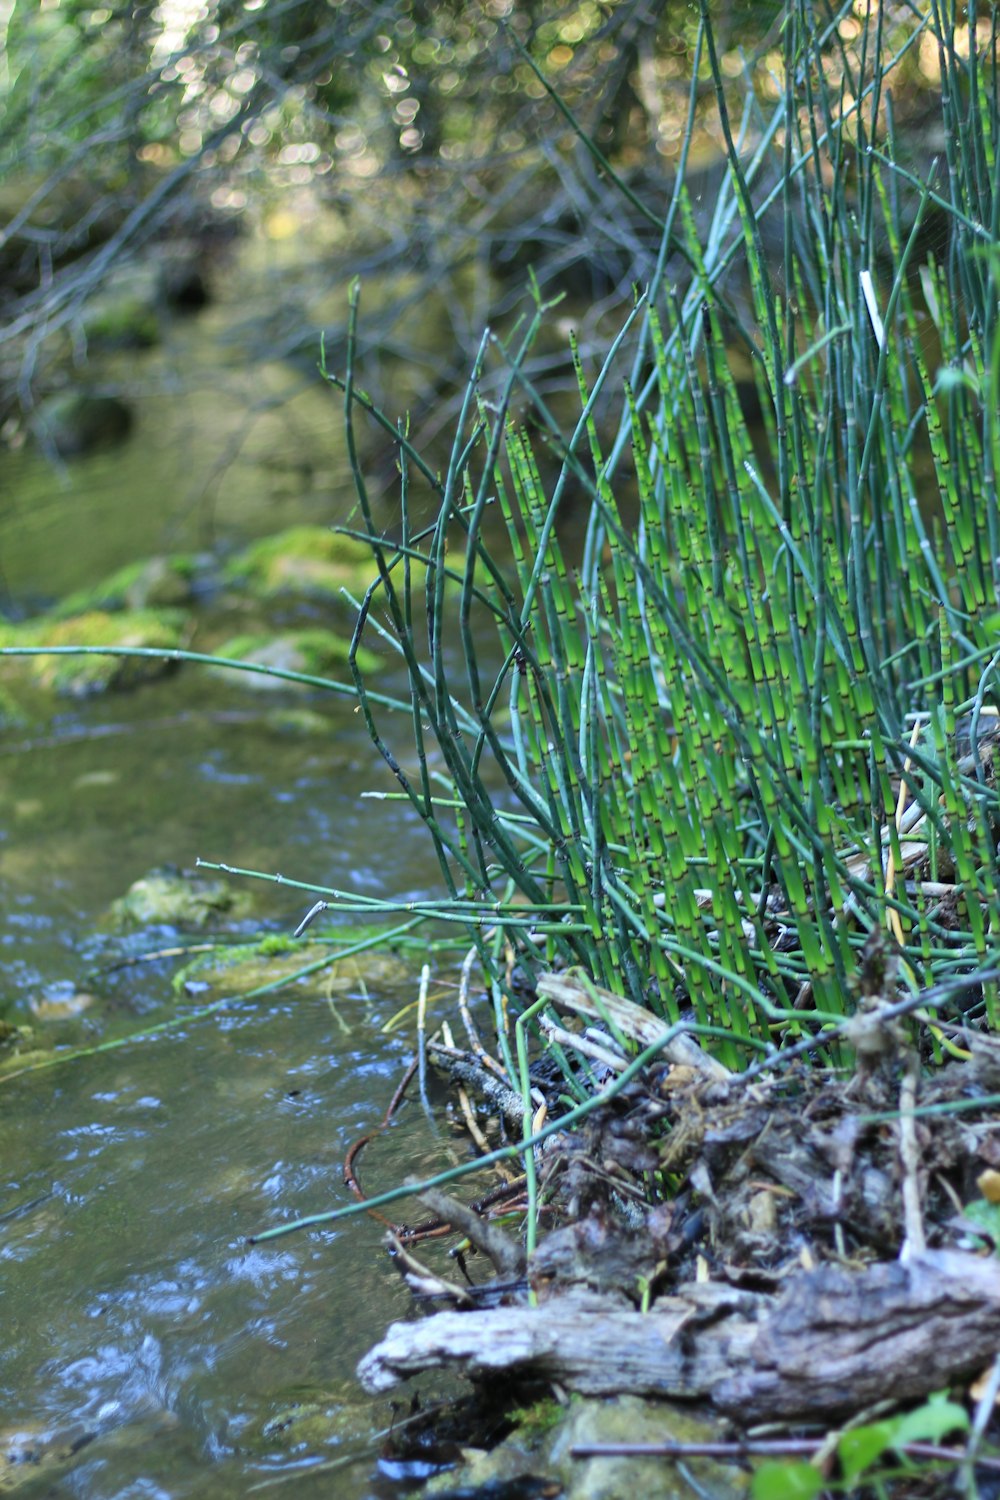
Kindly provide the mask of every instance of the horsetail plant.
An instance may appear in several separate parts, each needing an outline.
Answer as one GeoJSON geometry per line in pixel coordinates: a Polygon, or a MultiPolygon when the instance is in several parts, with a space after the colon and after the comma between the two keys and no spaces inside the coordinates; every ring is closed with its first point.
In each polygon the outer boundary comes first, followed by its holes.
{"type": "MultiPolygon", "coordinates": [[[[888,929],[901,949],[903,982],[918,992],[995,955],[1000,809],[986,740],[997,698],[998,522],[996,497],[998,124],[995,8],[982,58],[958,45],[958,16],[935,3],[902,28],[878,9],[849,49],[837,27],[854,10],[843,5],[821,31],[811,5],[799,0],[785,15],[782,89],[768,115],[748,66],[738,128],[705,3],[698,46],[713,84],[729,173],[702,235],[683,172],[666,213],[654,278],[594,374],[575,351],[582,417],[568,437],[524,372],[525,355],[549,309],[539,304],[489,402],[481,393],[496,340],[485,342],[470,382],[430,535],[418,540],[411,525],[413,457],[400,441],[401,549],[382,539],[355,464],[361,511],[380,572],[359,613],[357,646],[379,608],[409,672],[415,734],[410,758],[388,746],[360,669],[355,685],[377,744],[431,832],[452,899],[470,902],[508,1068],[509,955],[531,971],[579,965],[596,984],[678,1021],[722,1031],[715,1050],[731,1066],[742,1066],[745,1045],[835,1024],[852,1009],[852,976],[870,933],[888,929]],[[910,172],[893,118],[892,81],[924,34],[942,55],[946,163],[910,172]],[[763,422],[748,420],[730,349],[743,344],[763,422]],[[582,554],[568,507],[571,492],[589,509],[582,554]],[[424,608],[415,612],[410,562],[427,563],[424,608]],[[664,271],[675,243],[691,273],[682,289],[664,271]],[[511,903],[553,921],[509,921],[511,903]],[[619,419],[608,420],[608,391],[622,390],[619,419]],[[492,620],[496,647],[483,649],[484,621],[492,620]]],[[[344,388],[348,429],[354,424],[353,351],[344,388]]],[[[683,153],[697,122],[693,88],[683,153]]]]}
{"type": "MultiPolygon", "coordinates": [[[[532,317],[505,342],[484,335],[442,475],[358,387],[355,288],[345,375],[327,377],[342,390],[360,534],[371,543],[376,575],[356,614],[351,683],[374,743],[429,832],[444,885],[442,899],[404,904],[405,914],[467,927],[492,995],[501,1060],[531,1099],[513,976],[576,966],[598,987],[698,1031],[728,1068],[763,1048],[794,1047],[830,1029],[829,1056],[839,1057],[860,953],[873,933],[888,932],[900,951],[899,983],[913,994],[995,968],[1000,814],[991,750],[998,703],[1000,382],[1000,9],[961,19],[952,0],[898,9],[840,4],[820,19],[811,0],[790,0],[767,76],[749,62],[733,87],[703,0],[680,166],[668,205],[640,201],[660,237],[648,287],[637,289],[602,360],[573,349],[581,414],[568,432],[527,375],[527,355],[553,311],[537,297],[532,317]],[[919,47],[938,57],[943,159],[914,168],[893,94],[919,47]],[[364,418],[394,436],[399,460],[399,528],[390,540],[368,495],[355,427],[364,418]],[[685,169],[696,133],[706,131],[701,85],[709,84],[727,171],[706,217],[685,169]],[[374,632],[399,654],[409,691],[395,699],[369,689],[360,650],[374,632]],[[437,514],[428,527],[417,521],[430,494],[437,514]]],[[[398,913],[400,906],[298,882],[320,905],[398,913]]],[[[996,1024],[996,983],[987,980],[983,1001],[996,1024]]]]}

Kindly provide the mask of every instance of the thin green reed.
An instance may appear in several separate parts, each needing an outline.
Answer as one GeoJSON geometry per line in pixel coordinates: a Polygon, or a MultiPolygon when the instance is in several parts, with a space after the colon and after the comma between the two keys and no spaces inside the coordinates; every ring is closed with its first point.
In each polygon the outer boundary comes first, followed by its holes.
{"type": "MultiPolygon", "coordinates": [[[[343,396],[362,532],[372,544],[375,578],[360,606],[351,661],[356,693],[375,744],[429,831],[442,873],[443,895],[410,913],[467,925],[487,974],[505,1066],[515,1069],[507,964],[576,966],[673,1022],[689,1008],[726,1061],[851,1009],[851,977],[868,932],[899,918],[909,984],[934,983],[995,946],[1000,808],[988,776],[962,766],[957,721],[972,713],[980,740],[996,697],[997,548],[997,254],[982,254],[998,221],[996,67],[955,47],[956,14],[939,2],[892,30],[879,7],[856,45],[837,31],[848,4],[817,22],[810,0],[792,0],[783,36],[784,76],[775,100],[748,99],[730,124],[733,90],[704,4],[683,150],[694,139],[703,82],[711,78],[728,168],[707,223],[699,223],[683,172],[668,201],[645,215],[661,232],[655,276],[595,365],[575,350],[580,416],[566,433],[525,373],[528,351],[552,310],[539,303],[508,348],[484,335],[440,477],[356,387],[355,296],[343,396]],[[895,72],[922,32],[937,36],[945,81],[941,123],[951,139],[941,181],[900,165],[890,108],[895,72]],[[386,537],[367,493],[355,424],[373,418],[399,438],[400,535],[386,537]],[[398,653],[409,686],[390,716],[357,667],[357,650],[373,630],[398,653]],[[895,826],[900,787],[933,880],[953,880],[963,893],[949,913],[905,869],[909,834],[895,826]],[[748,420],[734,369],[733,343],[745,351],[762,422],[748,420]],[[437,495],[437,516],[423,534],[411,523],[413,478],[437,495]],[[517,396],[545,448],[512,417],[517,396]],[[587,531],[578,567],[568,539],[587,531]],[[497,397],[489,406],[478,392],[487,374],[497,397]],[[673,285],[673,247],[687,270],[673,285]]],[[[533,1017],[520,1028],[522,1089],[540,1036],[533,1017]]],[[[322,899],[355,910],[357,900],[300,883],[322,899]]]]}

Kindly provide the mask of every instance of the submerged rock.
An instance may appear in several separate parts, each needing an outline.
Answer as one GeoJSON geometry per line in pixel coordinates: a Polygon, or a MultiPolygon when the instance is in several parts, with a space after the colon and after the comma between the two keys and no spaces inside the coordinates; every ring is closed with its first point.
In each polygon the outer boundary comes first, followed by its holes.
{"type": "Polygon", "coordinates": [[[370,986],[386,986],[402,983],[412,976],[412,969],[396,954],[383,946],[337,958],[336,949],[364,940],[366,929],[347,929],[332,942],[298,941],[279,935],[270,935],[257,943],[217,949],[198,956],[174,977],[174,988],[180,991],[222,988],[234,994],[244,994],[263,985],[291,977],[311,965],[319,965],[309,977],[316,991],[328,996],[347,993],[370,986]]]}
{"type": "Polygon", "coordinates": [[[329,738],[332,732],[331,719],[311,709],[287,707],[270,710],[263,715],[262,723],[268,732],[277,737],[288,739],[329,738]]]}
{"type": "Polygon", "coordinates": [[[92,993],[78,989],[71,981],[60,981],[45,987],[42,992],[31,997],[29,1003],[32,1014],[39,1020],[50,1022],[75,1019],[95,1004],[96,998],[92,993]]]}
{"type": "Polygon", "coordinates": [[[125,895],[113,903],[109,913],[109,925],[120,930],[150,926],[169,926],[200,929],[221,918],[238,921],[250,914],[252,899],[248,891],[235,890],[223,879],[188,874],[166,867],[151,872],[133,883],[125,895]]]}
{"type": "MultiPolygon", "coordinates": [[[[0,1018],[0,1075],[23,1070],[47,1059],[51,1054],[51,1042],[37,1039],[33,1026],[26,1024],[19,1024],[0,1018]]],[[[0,1464],[0,1494],[4,1493],[2,1464],[0,1464]]]]}
{"type": "Polygon", "coordinates": [[[51,618],[63,619],[94,610],[107,612],[175,608],[189,604],[193,597],[198,560],[191,554],[156,555],[131,563],[115,571],[96,585],[76,592],[60,602],[50,613],[51,618]]]}
{"type": "MultiPolygon", "coordinates": [[[[331,631],[319,629],[306,629],[275,634],[250,634],[231,638],[216,650],[216,655],[254,664],[271,670],[264,672],[252,672],[213,667],[213,671],[242,686],[259,690],[287,689],[295,683],[271,672],[290,672],[322,678],[335,671],[346,672],[350,645],[349,640],[331,631]]],[[[365,673],[375,670],[382,664],[372,652],[362,648],[357,653],[358,664],[365,673]]]]}
{"type": "Polygon", "coordinates": [[[35,415],[34,428],[37,440],[43,448],[54,448],[61,458],[78,457],[97,449],[118,445],[128,436],[132,425],[132,411],[124,401],[116,397],[97,395],[81,391],[70,391],[51,396],[40,404],[35,415]]]}
{"type": "MultiPolygon", "coordinates": [[[[180,646],[184,619],[177,611],[131,610],[114,614],[93,610],[63,621],[45,617],[17,625],[0,626],[0,647],[128,647],[171,652],[180,646]]],[[[40,687],[69,697],[82,697],[112,689],[126,689],[164,674],[176,664],[167,656],[123,656],[81,652],[69,655],[40,655],[0,658],[0,672],[9,679],[21,675],[40,687]]]]}
{"type": "Polygon", "coordinates": [[[354,1392],[333,1390],[311,1392],[307,1389],[298,1391],[286,1405],[279,1406],[261,1422],[251,1441],[263,1450],[278,1448],[295,1451],[312,1450],[337,1445],[346,1439],[355,1441],[372,1427],[371,1409],[359,1402],[354,1392]]]}

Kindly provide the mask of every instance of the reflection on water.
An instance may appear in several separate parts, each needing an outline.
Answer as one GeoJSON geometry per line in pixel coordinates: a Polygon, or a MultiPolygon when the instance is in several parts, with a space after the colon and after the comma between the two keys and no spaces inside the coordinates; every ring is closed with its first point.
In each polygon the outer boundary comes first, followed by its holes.
{"type": "MultiPolygon", "coordinates": [[[[0,1222],[0,1403],[3,1441],[12,1454],[33,1455],[51,1480],[62,1475],[69,1494],[206,1494],[206,1464],[211,1464],[211,1493],[243,1495],[254,1478],[329,1455],[386,1424],[389,1406],[366,1401],[352,1381],[353,1364],[387,1319],[405,1312],[409,1298],[379,1250],[380,1227],[366,1221],[252,1248],[248,1233],[348,1201],[339,1170],[349,1144],[378,1121],[403,1060],[403,1044],[387,1042],[378,1029],[404,998],[398,994],[337,1002],[352,1031],[345,1037],[317,994],[243,1003],[159,1040],[11,1081],[0,1089],[3,1212],[0,1222]],[[312,1413],[310,1426],[292,1420],[303,1405],[312,1413]]],[[[429,1135],[419,1111],[412,1110],[368,1151],[370,1190],[440,1160],[445,1144],[429,1135]]],[[[351,1482],[342,1476],[336,1493],[365,1495],[373,1459],[366,1455],[351,1482]]]]}
{"type": "MultiPolygon", "coordinates": [[[[0,1082],[0,1491],[93,1497],[246,1495],[262,1484],[293,1478],[297,1496],[395,1494],[366,1439],[392,1421],[391,1405],[366,1399],[352,1377],[355,1360],[410,1300],[381,1250],[382,1227],[366,1220],[251,1248],[253,1231],[348,1202],[340,1170],[348,1145],[378,1124],[409,1052],[401,1033],[380,1029],[413,995],[361,983],[329,1005],[319,977],[286,993],[238,1003],[143,1043],[0,1082]],[[357,1460],[337,1470],[309,1471],[347,1453],[357,1460]]],[[[162,927],[122,938],[106,924],[107,907],[153,867],[206,859],[374,895],[423,896],[438,877],[421,829],[399,802],[361,801],[361,791],[394,787],[348,700],[253,694],[189,668],[125,695],[59,706],[53,720],[0,732],[0,1021],[30,1026],[45,1046],[84,1047],[172,1017],[216,995],[175,998],[170,981],[179,959],[162,954],[201,937],[162,927]],[[279,732],[269,715],[277,703],[307,704],[326,717],[301,734],[279,732]]],[[[340,398],[293,367],[247,358],[254,320],[271,300],[267,261],[245,263],[201,318],[172,325],[162,349],[110,356],[83,374],[135,404],[130,441],[57,472],[30,450],[4,455],[0,507],[0,607],[22,615],[145,555],[240,540],[302,522],[343,523],[355,503],[345,472],[340,398]]],[[[367,1191],[449,1164],[466,1151],[406,1104],[397,1123],[365,1152],[367,1191]]],[[[292,930],[312,903],[309,894],[259,882],[254,916],[230,935],[292,930]]],[[[317,260],[300,268],[330,298],[317,260]]]]}
{"type": "MultiPolygon", "coordinates": [[[[407,1041],[380,1029],[413,994],[359,984],[329,1006],[319,977],[287,993],[239,1003],[147,1042],[0,1083],[0,1484],[30,1480],[24,1493],[111,1496],[245,1495],[255,1483],[295,1474],[298,1492],[331,1494],[330,1476],[304,1477],[310,1466],[348,1452],[359,1456],[334,1477],[338,1496],[384,1494],[366,1438],[392,1422],[390,1403],[368,1401],[352,1379],[355,1360],[410,1300],[380,1249],[382,1228],[365,1220],[255,1248],[245,1242],[253,1231],[348,1202],[340,1167],[349,1144],[378,1123],[408,1054],[407,1041]]],[[[0,1013],[59,1045],[87,1045],[192,1008],[170,990],[176,957],[140,963],[143,952],[203,939],[161,928],[121,938],[104,924],[108,904],[151,867],[171,861],[190,867],[198,855],[336,886],[410,897],[430,884],[423,833],[394,803],[361,800],[360,791],[389,784],[349,703],[312,700],[327,717],[327,731],[299,737],[273,733],[267,703],[187,670],[133,693],[71,707],[41,734],[9,731],[0,747],[0,1013]],[[77,1014],[71,1002],[82,992],[92,998],[77,1014]]],[[[369,1192],[455,1159],[448,1137],[433,1134],[420,1111],[405,1105],[400,1121],[365,1153],[369,1192]]],[[[239,929],[291,931],[311,901],[308,895],[264,882],[253,887],[258,915],[239,929]]]]}
{"type": "MultiPolygon", "coordinates": [[[[291,1457],[273,1419],[305,1394],[349,1413],[339,1437],[361,1435],[381,1420],[351,1385],[350,1371],[378,1322],[407,1303],[385,1261],[374,1254],[380,1231],[370,1224],[248,1248],[245,1234],[302,1211],[315,1212],[344,1199],[338,1166],[348,1145],[380,1112],[378,1079],[357,1080],[357,1069],[378,1043],[371,1025],[343,1052],[332,1049],[330,1017],[314,1002],[249,1009],[167,1041],[9,1086],[2,1097],[6,1199],[35,1205],[2,1226],[0,1320],[5,1332],[0,1358],[5,1436],[53,1457],[86,1438],[87,1494],[113,1495],[136,1478],[152,1479],[176,1496],[204,1482],[204,1461],[214,1459],[212,1493],[243,1493],[248,1473],[280,1466],[291,1457]]],[[[381,1142],[379,1169],[392,1172],[422,1147],[406,1129],[407,1140],[381,1142]]]]}

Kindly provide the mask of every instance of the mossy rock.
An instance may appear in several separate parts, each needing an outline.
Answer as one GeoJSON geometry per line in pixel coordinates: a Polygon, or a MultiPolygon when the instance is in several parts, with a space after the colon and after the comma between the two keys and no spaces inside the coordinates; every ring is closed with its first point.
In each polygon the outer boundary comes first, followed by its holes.
{"type": "Polygon", "coordinates": [[[39,1021],[49,1023],[72,1021],[76,1020],[97,1003],[97,997],[91,992],[79,989],[70,981],[59,981],[44,987],[40,992],[31,996],[29,1004],[32,1015],[39,1021]]]}
{"type": "Polygon", "coordinates": [[[266,599],[285,594],[339,597],[342,587],[362,595],[378,570],[370,547],[362,541],[340,535],[326,527],[303,525],[288,529],[250,545],[229,561],[223,575],[227,582],[243,586],[256,597],[266,599]]]}
{"type": "Polygon", "coordinates": [[[33,424],[37,440],[43,447],[53,447],[62,458],[78,457],[98,449],[115,446],[126,439],[132,427],[132,413],[128,405],[119,398],[92,394],[84,391],[70,391],[53,395],[39,404],[33,424]]]}
{"type": "MultiPolygon", "coordinates": [[[[346,673],[350,646],[349,640],[330,631],[319,629],[307,629],[276,634],[248,634],[231,638],[216,650],[215,655],[254,664],[281,672],[292,672],[324,679],[334,673],[346,673]]],[[[245,687],[260,690],[273,690],[295,685],[287,679],[262,672],[233,671],[216,666],[212,670],[245,687]]],[[[358,665],[365,673],[377,670],[381,664],[380,659],[362,647],[357,654],[358,665]]]]}
{"type": "Polygon", "coordinates": [[[0,1017],[0,1051],[15,1050],[32,1041],[33,1035],[32,1027],[25,1025],[19,1025],[0,1017]]]}
{"type": "Polygon", "coordinates": [[[345,1381],[327,1388],[300,1386],[278,1396],[270,1413],[251,1426],[247,1433],[248,1442],[254,1449],[267,1451],[277,1447],[301,1451],[306,1448],[315,1449],[356,1439],[373,1425],[371,1409],[358,1399],[356,1388],[345,1381]]]}
{"type": "MultiPolygon", "coordinates": [[[[327,527],[304,525],[291,528],[252,544],[229,561],[223,575],[227,583],[245,588],[256,598],[264,600],[282,596],[340,598],[343,589],[360,598],[378,575],[378,567],[370,543],[337,533],[327,527]]],[[[422,586],[426,573],[425,564],[413,559],[411,563],[411,584],[422,586]]],[[[454,571],[464,568],[463,554],[448,554],[448,566],[454,571]]],[[[393,574],[398,586],[402,586],[403,574],[401,561],[394,566],[393,574]]],[[[392,563],[393,547],[390,541],[387,545],[387,562],[392,563]]]]}
{"type": "Polygon", "coordinates": [[[223,879],[188,874],[168,867],[152,871],[132,884],[126,894],[111,905],[108,921],[112,929],[123,930],[154,926],[167,926],[191,929],[202,929],[220,920],[237,921],[249,916],[253,900],[247,891],[235,890],[223,879]]]}
{"type": "MultiPolygon", "coordinates": [[[[51,1041],[40,1041],[31,1025],[14,1023],[0,1018],[0,1075],[29,1067],[51,1056],[52,1045],[51,1041]]],[[[0,1483],[0,1493],[4,1492],[0,1483]]]]}
{"type": "MultiPolygon", "coordinates": [[[[0,626],[0,647],[125,647],[169,651],[179,648],[184,620],[177,611],[136,610],[113,614],[94,610],[66,620],[38,619],[14,626],[0,626]]],[[[50,655],[0,658],[0,669],[8,679],[21,674],[39,687],[70,697],[82,697],[113,689],[126,689],[160,676],[175,665],[168,658],[107,655],[100,654],[50,655]]]]}
{"type": "Polygon", "coordinates": [[[332,958],[328,967],[318,968],[307,980],[316,993],[330,996],[372,987],[386,987],[403,983],[412,977],[412,968],[388,947],[376,947],[339,958],[330,957],[340,947],[364,939],[365,931],[347,930],[333,945],[313,940],[299,941],[280,936],[268,936],[256,944],[219,948],[198,956],[175,975],[173,983],[177,992],[208,987],[238,995],[247,993],[264,985],[290,978],[301,970],[325,958],[332,958]]]}
{"type": "Polygon", "coordinates": [[[95,586],[77,591],[63,600],[49,612],[49,618],[64,619],[92,611],[149,610],[183,607],[191,602],[198,563],[196,558],[189,554],[154,556],[131,563],[117,570],[95,586]]]}
{"type": "Polygon", "coordinates": [[[275,737],[283,739],[298,739],[329,738],[333,730],[331,720],[324,715],[306,707],[287,707],[270,710],[263,717],[262,723],[265,729],[275,737]]]}
{"type": "MultiPolygon", "coordinates": [[[[690,1491],[674,1463],[659,1457],[620,1456],[576,1458],[572,1449],[582,1444],[663,1443],[708,1443],[723,1436],[720,1422],[675,1404],[625,1396],[603,1400],[573,1398],[557,1422],[521,1423],[508,1438],[489,1450],[465,1449],[460,1467],[430,1479],[425,1494],[516,1492],[545,1476],[552,1491],[572,1500],[615,1500],[634,1493],[654,1500],[671,1500],[690,1491]]],[[[709,1493],[718,1500],[743,1500],[749,1491],[750,1477],[737,1462],[727,1463],[707,1458],[686,1459],[699,1493],[709,1493]]]]}
{"type": "Polygon", "coordinates": [[[142,295],[128,295],[116,297],[110,295],[101,299],[89,308],[83,318],[83,329],[92,350],[140,349],[154,347],[160,341],[160,323],[155,307],[142,295]]]}
{"type": "Polygon", "coordinates": [[[16,698],[11,694],[0,683],[0,731],[24,729],[30,722],[30,717],[16,698]]]}

